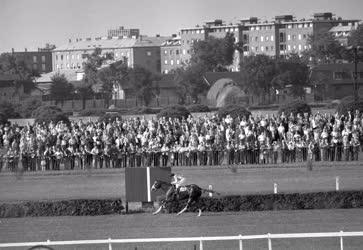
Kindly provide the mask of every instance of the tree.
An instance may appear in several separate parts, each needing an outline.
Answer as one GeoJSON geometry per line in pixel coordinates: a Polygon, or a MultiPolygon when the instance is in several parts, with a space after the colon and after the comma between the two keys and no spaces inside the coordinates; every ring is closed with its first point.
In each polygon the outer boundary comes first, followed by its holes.
{"type": "Polygon", "coordinates": [[[72,95],[73,95],[74,91],[73,90],[73,85],[69,83],[64,74],[56,73],[51,77],[52,83],[50,90],[50,95],[56,102],[61,101],[63,101],[68,97],[72,95]]]}
{"type": "MultiPolygon", "coordinates": [[[[113,77],[113,72],[108,78],[109,70],[107,66],[104,71],[104,73],[102,67],[107,63],[114,59],[113,54],[109,53],[102,54],[102,48],[96,48],[92,54],[87,56],[87,60],[84,64],[84,70],[83,85],[85,90],[92,86],[97,84],[101,84],[103,91],[105,103],[108,103],[109,99],[111,99],[112,91],[113,86],[112,81],[108,81],[113,77]]],[[[88,94],[88,90],[85,92],[88,94]]]]}
{"type": "Polygon", "coordinates": [[[136,97],[142,99],[145,106],[148,106],[153,97],[157,95],[156,94],[158,88],[154,83],[159,77],[146,69],[142,67],[136,66],[135,68],[131,69],[129,69],[129,72],[127,76],[127,79],[132,87],[135,93],[136,97]]]}
{"type": "Polygon", "coordinates": [[[242,76],[245,80],[244,83],[247,85],[242,87],[247,90],[248,93],[261,97],[264,104],[266,101],[266,96],[268,97],[268,101],[270,101],[271,92],[272,86],[272,81],[275,76],[276,71],[275,66],[276,68],[275,62],[270,56],[264,55],[258,54],[260,55],[253,55],[246,57],[241,61],[240,65],[240,69],[242,76]]]}
{"type": "Polygon", "coordinates": [[[191,97],[194,103],[199,103],[199,95],[207,92],[208,87],[203,78],[206,71],[204,64],[200,63],[194,63],[184,68],[179,68],[173,71],[174,75],[174,81],[178,87],[177,89],[177,93],[180,99],[180,104],[185,104],[187,96],[191,97]]]}
{"type": "Polygon", "coordinates": [[[18,80],[34,80],[34,77],[40,76],[38,71],[32,69],[31,65],[26,64],[24,60],[18,59],[12,54],[8,53],[4,53],[0,55],[0,74],[9,75],[15,75],[18,80]]]}
{"type": "Polygon", "coordinates": [[[351,35],[352,36],[348,37],[348,45],[351,46],[363,46],[363,24],[360,24],[357,28],[356,30],[352,31],[351,35]]]}
{"type": "Polygon", "coordinates": [[[323,32],[308,36],[308,43],[309,49],[303,53],[304,59],[308,62],[312,64],[325,63],[334,63],[338,60],[343,58],[345,51],[344,47],[341,45],[339,43],[331,33],[327,31],[328,32],[323,32]]]}
{"type": "Polygon", "coordinates": [[[235,47],[235,39],[233,33],[227,33],[225,37],[223,38],[208,37],[206,40],[198,41],[193,44],[192,49],[191,63],[198,65],[202,64],[207,71],[226,71],[226,67],[232,64],[233,62],[235,47]]]}
{"type": "Polygon", "coordinates": [[[276,72],[275,76],[272,80],[272,85],[274,89],[284,89],[287,85],[291,85],[291,92],[294,97],[304,97],[305,95],[304,87],[308,86],[309,80],[309,68],[300,57],[296,54],[292,54],[287,58],[280,59],[276,61],[276,69],[275,67],[276,72]]]}

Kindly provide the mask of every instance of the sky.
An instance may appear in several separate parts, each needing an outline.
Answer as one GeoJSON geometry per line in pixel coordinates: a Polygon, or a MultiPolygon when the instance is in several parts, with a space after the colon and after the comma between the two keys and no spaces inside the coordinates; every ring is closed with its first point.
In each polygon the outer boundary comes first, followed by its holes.
{"type": "Polygon", "coordinates": [[[191,27],[209,20],[221,19],[229,23],[234,23],[241,19],[255,16],[263,20],[272,20],[276,15],[291,14],[298,19],[312,17],[313,13],[322,12],[333,12],[337,17],[358,19],[363,20],[363,0],[0,0],[0,52],[10,52],[12,47],[17,51],[22,51],[26,48],[30,51],[42,47],[47,43],[51,43],[57,46],[67,43],[69,38],[80,38],[102,36],[107,36],[107,29],[122,26],[129,28],[139,28],[141,34],[152,36],[158,34],[167,36],[178,33],[180,28],[191,27]]]}

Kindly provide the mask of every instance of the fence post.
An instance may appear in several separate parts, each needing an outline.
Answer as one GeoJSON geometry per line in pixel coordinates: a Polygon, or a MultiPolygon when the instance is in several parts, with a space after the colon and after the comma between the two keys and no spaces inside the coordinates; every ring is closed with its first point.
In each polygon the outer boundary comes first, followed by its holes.
{"type": "Polygon", "coordinates": [[[277,183],[274,183],[274,194],[277,194],[277,183]]]}
{"type": "MultiPolygon", "coordinates": [[[[213,189],[212,185],[209,185],[208,189],[210,190],[214,190],[213,189]]],[[[210,191],[209,193],[209,197],[212,197],[213,195],[210,191]]]]}
{"type": "Polygon", "coordinates": [[[241,233],[239,236],[240,240],[239,238],[239,250],[243,250],[242,237],[241,233]]]}
{"type": "Polygon", "coordinates": [[[344,249],[343,242],[343,231],[340,231],[341,234],[340,239],[340,249],[343,250],[344,249]]]}
{"type": "Polygon", "coordinates": [[[108,238],[108,242],[109,240],[108,245],[108,249],[111,250],[112,250],[112,247],[111,238],[108,238]]]}
{"type": "Polygon", "coordinates": [[[270,233],[267,234],[268,238],[268,250],[272,250],[272,245],[270,235],[270,233]]]}
{"type": "Polygon", "coordinates": [[[337,176],[336,179],[336,191],[339,191],[339,176],[337,176]]]}
{"type": "Polygon", "coordinates": [[[203,244],[202,237],[200,237],[199,244],[200,242],[199,246],[200,244],[199,249],[199,250],[203,250],[203,244]]]}

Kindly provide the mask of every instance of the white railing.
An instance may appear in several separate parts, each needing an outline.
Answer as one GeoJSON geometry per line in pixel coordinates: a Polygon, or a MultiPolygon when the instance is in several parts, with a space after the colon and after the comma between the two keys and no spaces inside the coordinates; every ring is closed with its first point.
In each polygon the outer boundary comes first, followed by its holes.
{"type": "Polygon", "coordinates": [[[234,240],[239,241],[239,249],[243,250],[243,240],[264,239],[268,239],[268,250],[272,250],[272,239],[311,238],[340,238],[340,249],[343,250],[344,248],[343,241],[343,237],[363,237],[363,232],[345,232],[341,231],[339,232],[315,233],[304,233],[282,234],[273,234],[251,235],[226,236],[204,237],[192,237],[170,238],[156,238],[134,239],[111,239],[111,238],[104,240],[89,240],[67,241],[57,241],[35,242],[13,243],[0,243],[0,248],[8,247],[30,247],[39,245],[48,246],[55,246],[59,245],[63,246],[68,245],[82,245],[107,244],[109,249],[112,250],[112,244],[133,243],[149,243],[172,242],[199,242],[199,249],[203,250],[203,242],[208,241],[232,241],[234,240]]]}

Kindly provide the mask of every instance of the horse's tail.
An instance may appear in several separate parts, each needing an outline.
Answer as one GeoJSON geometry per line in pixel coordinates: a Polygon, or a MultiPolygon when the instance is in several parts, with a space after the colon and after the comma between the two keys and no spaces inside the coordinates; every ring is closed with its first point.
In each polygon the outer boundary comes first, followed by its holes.
{"type": "Polygon", "coordinates": [[[213,190],[205,189],[202,188],[202,192],[205,193],[211,193],[219,195],[222,195],[220,193],[213,190]]]}

